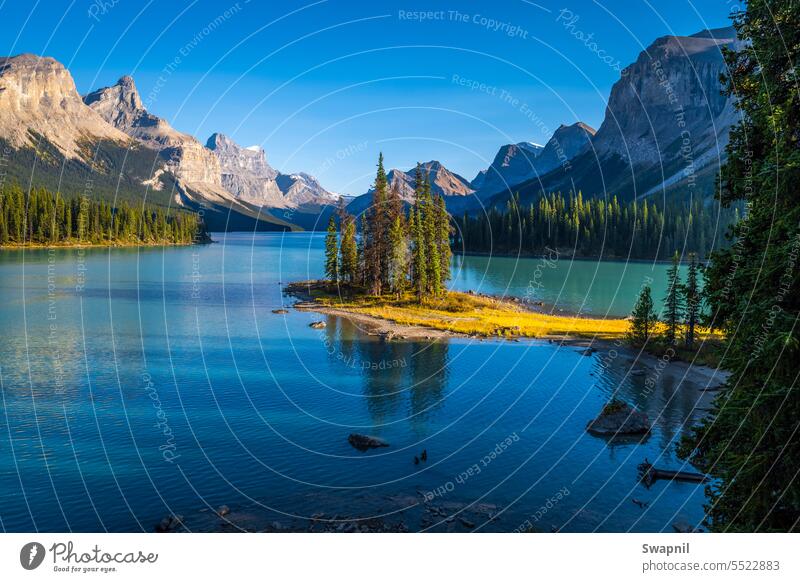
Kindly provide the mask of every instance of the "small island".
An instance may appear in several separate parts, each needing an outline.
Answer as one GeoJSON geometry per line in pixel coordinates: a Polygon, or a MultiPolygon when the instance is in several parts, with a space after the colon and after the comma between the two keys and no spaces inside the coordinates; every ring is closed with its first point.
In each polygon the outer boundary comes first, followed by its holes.
{"type": "Polygon", "coordinates": [[[545,313],[537,307],[512,298],[506,299],[468,293],[449,291],[436,298],[420,302],[412,293],[406,293],[400,296],[372,296],[350,288],[332,286],[328,281],[306,281],[289,284],[284,291],[300,300],[294,308],[347,318],[376,329],[380,335],[398,339],[433,339],[446,336],[461,336],[487,338],[521,338],[564,339],[594,338],[607,340],[622,337],[629,331],[630,323],[627,319],[615,318],[604,319],[570,315],[556,315],[545,313]]]}
{"type": "Polygon", "coordinates": [[[679,279],[680,257],[675,253],[668,275],[669,288],[662,322],[655,310],[649,286],[643,286],[634,311],[629,318],[605,318],[547,312],[541,304],[514,297],[497,297],[447,290],[452,252],[453,222],[440,196],[432,195],[430,179],[417,165],[413,202],[407,210],[396,186],[389,187],[381,153],[379,157],[372,204],[360,218],[360,223],[342,207],[329,220],[325,242],[325,279],[290,283],[284,291],[300,300],[296,308],[347,318],[369,327],[378,335],[392,339],[434,339],[451,335],[484,338],[544,338],[583,344],[613,340],[660,357],[667,351],[672,359],[690,359],[697,364],[718,364],[709,348],[698,360],[699,337],[707,347],[718,341],[719,335],[700,327],[700,275],[698,258],[693,252],[688,256],[689,275],[685,286],[679,279]]]}

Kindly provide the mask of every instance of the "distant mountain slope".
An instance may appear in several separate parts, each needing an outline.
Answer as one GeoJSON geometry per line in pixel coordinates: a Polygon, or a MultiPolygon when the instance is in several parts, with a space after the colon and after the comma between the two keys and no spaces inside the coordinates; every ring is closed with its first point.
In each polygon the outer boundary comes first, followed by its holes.
{"type": "Polygon", "coordinates": [[[215,155],[219,162],[221,173],[221,185],[237,199],[256,205],[264,205],[270,207],[283,207],[287,205],[282,193],[275,180],[278,174],[267,162],[264,150],[260,148],[249,149],[241,147],[228,137],[220,133],[214,133],[208,140],[206,146],[215,155]]]}
{"type": "Polygon", "coordinates": [[[477,190],[477,199],[485,200],[498,193],[513,191],[514,187],[529,180],[534,180],[561,166],[567,166],[570,160],[588,147],[595,130],[584,123],[578,122],[568,126],[562,124],[544,146],[534,146],[526,142],[503,146],[498,152],[491,166],[479,174],[472,183],[472,187],[477,190]]]}
{"type": "Polygon", "coordinates": [[[220,164],[216,156],[192,136],[175,130],[168,122],[148,112],[144,106],[132,78],[124,75],[115,85],[99,89],[85,96],[83,101],[111,125],[145,145],[161,152],[166,161],[166,169],[189,187],[193,187],[199,191],[207,191],[213,195],[225,197],[226,191],[222,188],[220,164]]]}
{"type": "MultiPolygon", "coordinates": [[[[458,200],[462,202],[472,197],[474,191],[467,180],[455,173],[450,171],[439,162],[434,160],[421,164],[423,176],[428,176],[431,182],[431,190],[433,194],[442,196],[445,200],[446,204],[451,205],[458,200]]],[[[410,204],[414,198],[414,190],[416,167],[406,171],[392,169],[387,174],[387,178],[391,187],[397,187],[403,201],[410,204]]],[[[372,189],[368,192],[355,198],[347,207],[349,212],[357,215],[365,211],[371,204],[373,193],[372,189]]]]}
{"type": "Polygon", "coordinates": [[[222,186],[238,200],[262,208],[263,212],[305,229],[325,229],[328,217],[339,203],[339,196],[324,189],[316,178],[306,173],[282,174],[268,164],[264,150],[256,145],[246,148],[240,146],[230,138],[220,133],[214,133],[207,142],[207,146],[218,158],[221,168],[222,186]]]}
{"type": "MultiPolygon", "coordinates": [[[[702,31],[689,37],[666,36],[659,38],[646,49],[613,86],[603,123],[591,141],[591,146],[570,160],[567,166],[554,169],[539,179],[533,179],[516,187],[523,198],[535,198],[540,192],[582,190],[584,196],[618,195],[623,200],[665,192],[679,196],[691,193],[700,196],[710,196],[719,162],[724,159],[729,130],[736,120],[732,99],[721,94],[720,76],[726,69],[720,49],[737,45],[734,28],[702,31]]],[[[508,194],[500,194],[491,200],[500,205],[508,194]]]]}
{"type": "Polygon", "coordinates": [[[470,186],[476,191],[488,191],[492,193],[499,192],[508,185],[518,184],[527,180],[534,176],[534,161],[542,152],[543,146],[527,142],[522,142],[515,144],[508,144],[501,147],[497,153],[491,165],[487,169],[481,170],[471,182],[470,186]]]}
{"type": "Polygon", "coordinates": [[[157,151],[164,160],[155,171],[156,177],[165,173],[175,177],[176,182],[174,202],[202,212],[210,230],[284,230],[296,227],[266,212],[262,212],[247,201],[239,200],[223,187],[223,175],[218,156],[192,136],[175,130],[168,122],[148,112],[141,99],[133,79],[124,75],[112,86],[99,89],[85,96],[84,103],[103,118],[108,123],[144,145],[157,151]]]}

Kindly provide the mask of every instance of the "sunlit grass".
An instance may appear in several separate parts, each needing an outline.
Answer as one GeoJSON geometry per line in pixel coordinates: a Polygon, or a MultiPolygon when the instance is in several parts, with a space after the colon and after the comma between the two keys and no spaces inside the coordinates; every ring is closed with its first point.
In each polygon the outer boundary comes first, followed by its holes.
{"type": "Polygon", "coordinates": [[[530,311],[514,303],[457,292],[450,292],[444,297],[424,300],[420,305],[411,294],[398,299],[393,297],[346,296],[333,294],[316,289],[312,294],[322,304],[395,322],[399,324],[421,326],[468,335],[504,337],[530,337],[565,336],[614,338],[624,335],[629,329],[629,321],[619,318],[593,318],[570,315],[552,315],[530,311]]]}

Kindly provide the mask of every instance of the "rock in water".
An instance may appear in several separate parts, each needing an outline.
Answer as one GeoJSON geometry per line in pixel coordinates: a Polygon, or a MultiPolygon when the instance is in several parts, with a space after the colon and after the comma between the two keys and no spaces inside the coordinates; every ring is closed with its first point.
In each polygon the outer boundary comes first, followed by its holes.
{"type": "Polygon", "coordinates": [[[223,505],[218,508],[216,512],[220,517],[224,517],[230,513],[230,509],[227,505],[223,505]]]}
{"type": "Polygon", "coordinates": [[[156,532],[160,532],[163,533],[173,531],[183,525],[183,516],[179,515],[168,515],[161,520],[155,527],[156,532]]]}
{"type": "Polygon", "coordinates": [[[316,321],[318,322],[313,322],[308,326],[314,329],[322,329],[326,328],[326,322],[322,321],[316,321]]]}
{"type": "Polygon", "coordinates": [[[626,403],[618,400],[613,400],[606,404],[598,417],[588,423],[586,430],[592,434],[603,436],[646,434],[650,429],[650,424],[647,415],[634,409],[626,403]]]}
{"type": "Polygon", "coordinates": [[[355,433],[351,433],[348,438],[348,442],[355,448],[361,451],[365,451],[372,448],[389,447],[389,444],[379,438],[355,433]]]}
{"type": "Polygon", "coordinates": [[[281,308],[279,309],[273,309],[272,312],[274,314],[287,314],[288,312],[288,310],[281,308]]]}

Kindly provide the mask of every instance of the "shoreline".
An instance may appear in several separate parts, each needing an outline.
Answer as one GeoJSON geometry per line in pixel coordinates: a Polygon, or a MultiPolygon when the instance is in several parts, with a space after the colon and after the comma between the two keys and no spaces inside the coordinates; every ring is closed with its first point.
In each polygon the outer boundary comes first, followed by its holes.
{"type": "MultiPolygon", "coordinates": [[[[694,385],[700,389],[697,408],[708,407],[714,394],[728,379],[730,372],[720,368],[675,358],[666,358],[628,344],[623,335],[603,336],[601,331],[594,334],[546,334],[539,336],[515,335],[505,336],[477,333],[466,333],[418,324],[405,323],[372,314],[355,311],[344,306],[338,307],[319,303],[308,291],[316,282],[292,283],[284,289],[285,293],[298,299],[292,307],[297,310],[344,318],[359,326],[367,335],[380,337],[383,341],[402,340],[436,341],[449,338],[470,339],[482,341],[531,342],[556,344],[560,347],[575,348],[584,356],[596,354],[601,361],[611,362],[606,365],[618,367],[631,376],[655,376],[682,384],[694,385]]],[[[532,310],[528,312],[569,322],[578,318],[591,321],[603,320],[570,315],[551,315],[532,310]]],[[[521,308],[520,303],[506,299],[489,298],[510,307],[521,308]]]]}
{"type": "Polygon", "coordinates": [[[177,243],[162,242],[146,243],[60,243],[51,244],[37,243],[13,244],[0,245],[0,251],[13,250],[38,250],[61,249],[87,249],[110,248],[126,248],[149,247],[179,247],[196,246],[208,244],[212,244],[217,241],[210,240],[199,242],[177,243]]]}
{"type": "Polygon", "coordinates": [[[447,297],[474,304],[464,309],[449,312],[446,307],[434,305],[420,306],[394,305],[391,300],[376,304],[347,304],[345,299],[339,295],[331,297],[328,285],[320,281],[289,282],[283,292],[300,300],[292,306],[297,309],[344,317],[378,330],[400,336],[462,337],[511,340],[528,339],[548,340],[553,339],[585,340],[589,338],[612,340],[622,336],[627,330],[628,324],[625,318],[600,317],[582,314],[549,311],[545,305],[530,303],[515,297],[504,296],[500,297],[482,293],[449,291],[447,297]],[[543,328],[572,328],[572,333],[562,332],[546,333],[543,328]],[[576,329],[576,324],[583,324],[584,330],[576,329]],[[462,330],[455,329],[453,324],[461,324],[462,330]],[[424,320],[441,324],[437,325],[425,324],[424,320]],[[394,312],[376,314],[387,309],[394,312]],[[338,300],[338,304],[325,303],[338,300]],[[507,323],[523,325],[503,325],[507,323]]]}
{"type": "MultiPolygon", "coordinates": [[[[547,256],[548,252],[555,252],[560,256],[565,256],[569,261],[604,262],[615,262],[645,264],[671,264],[671,259],[639,258],[633,258],[595,255],[579,256],[573,256],[569,253],[562,253],[555,249],[549,251],[545,250],[538,252],[518,253],[518,254],[499,252],[465,251],[452,250],[453,256],[470,256],[492,258],[531,259],[540,259],[547,256]]],[[[680,260],[680,265],[689,265],[688,260],[680,260]]],[[[707,259],[699,259],[699,263],[706,264],[707,259]]]]}

